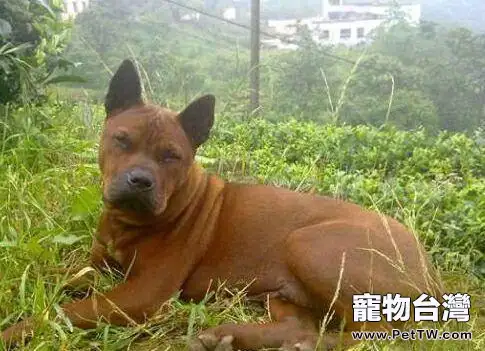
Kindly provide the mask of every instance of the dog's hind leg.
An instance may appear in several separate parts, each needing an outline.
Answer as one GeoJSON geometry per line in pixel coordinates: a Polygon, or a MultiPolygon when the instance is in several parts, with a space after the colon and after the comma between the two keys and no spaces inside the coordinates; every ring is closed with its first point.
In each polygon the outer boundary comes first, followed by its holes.
{"type": "MultiPolygon", "coordinates": [[[[371,230],[363,225],[341,223],[320,224],[300,229],[291,234],[287,240],[287,261],[289,268],[302,283],[308,294],[317,299],[321,307],[323,320],[328,311],[334,312],[335,322],[340,323],[344,322],[344,344],[353,342],[348,332],[359,330],[382,331],[392,328],[381,314],[381,321],[365,323],[353,320],[353,295],[368,293],[380,295],[391,294],[399,294],[404,297],[414,297],[424,292],[433,293],[427,280],[428,261],[422,255],[422,250],[412,234],[395,222],[390,223],[387,229],[374,225],[371,230]]],[[[328,338],[326,333],[322,340],[329,345],[336,343],[334,338],[328,338]]],[[[394,327],[401,328],[403,323],[393,323],[394,327]]]]}
{"type": "Polygon", "coordinates": [[[314,350],[318,339],[318,318],[309,310],[295,305],[287,301],[277,298],[270,298],[269,303],[269,309],[272,320],[272,322],[264,324],[250,323],[252,324],[224,324],[204,331],[190,344],[190,351],[203,351],[258,350],[265,348],[279,348],[290,351],[307,351],[314,350]]]}
{"type": "MultiPolygon", "coordinates": [[[[389,234],[385,228],[375,225],[370,231],[364,225],[354,225],[347,222],[334,223],[328,224],[320,224],[300,229],[289,235],[286,244],[286,262],[289,269],[302,285],[283,291],[279,297],[270,299],[269,306],[273,322],[265,324],[227,324],[206,330],[191,345],[191,351],[258,350],[264,348],[281,348],[286,351],[332,350],[340,347],[344,349],[358,342],[352,338],[351,331],[363,330],[374,331],[388,331],[393,327],[383,319],[378,322],[361,323],[353,321],[353,295],[367,292],[381,295],[389,293],[412,297],[424,292],[432,292],[427,289],[427,274],[428,262],[421,254],[421,248],[412,235],[395,222],[389,224],[389,234]],[[344,329],[340,332],[326,332],[320,335],[321,325],[327,311],[333,311],[336,317],[330,324],[330,331],[344,321],[344,329]],[[312,307],[300,305],[302,295],[310,299],[312,307]]],[[[402,327],[402,323],[392,323],[395,328],[402,327]]]]}

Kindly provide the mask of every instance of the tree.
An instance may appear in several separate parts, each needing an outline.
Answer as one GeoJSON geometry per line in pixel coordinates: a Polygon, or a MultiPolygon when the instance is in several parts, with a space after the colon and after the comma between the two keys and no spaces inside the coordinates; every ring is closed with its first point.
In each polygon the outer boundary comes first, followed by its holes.
{"type": "Polygon", "coordinates": [[[40,96],[44,87],[50,84],[65,81],[81,81],[79,77],[65,75],[61,73],[74,65],[61,56],[69,38],[69,23],[61,21],[62,1],[56,0],[45,1],[25,0],[0,0],[0,104],[19,101],[29,101],[40,96]]]}
{"type": "Polygon", "coordinates": [[[460,28],[448,30],[440,26],[425,22],[418,27],[414,27],[402,22],[384,31],[379,31],[372,46],[372,51],[382,55],[392,57],[407,67],[421,71],[420,76],[414,76],[415,85],[435,106],[439,117],[438,128],[456,131],[472,130],[476,128],[480,120],[484,118],[485,79],[485,36],[475,34],[468,30],[460,28]]]}

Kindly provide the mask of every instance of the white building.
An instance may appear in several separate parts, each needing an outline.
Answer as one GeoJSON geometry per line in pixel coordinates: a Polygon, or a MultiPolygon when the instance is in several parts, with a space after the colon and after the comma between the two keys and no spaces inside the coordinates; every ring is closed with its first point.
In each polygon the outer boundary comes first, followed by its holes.
{"type": "Polygon", "coordinates": [[[70,19],[74,18],[80,13],[87,9],[90,4],[90,0],[64,0],[64,11],[63,18],[66,19],[70,19]]]}
{"type": "MultiPolygon", "coordinates": [[[[387,16],[388,13],[394,1],[392,0],[338,0],[336,5],[328,5],[327,8],[331,11],[356,12],[359,13],[373,13],[387,16]]],[[[400,9],[404,14],[407,20],[411,23],[419,23],[421,16],[421,6],[418,0],[400,0],[396,1],[399,5],[400,9]]],[[[322,14],[325,14],[325,3],[328,3],[328,0],[324,0],[322,3],[322,14]]]]}
{"type": "Polygon", "coordinates": [[[268,27],[272,29],[273,33],[286,36],[288,39],[292,39],[295,35],[299,26],[306,26],[310,32],[314,40],[319,43],[333,45],[342,44],[352,46],[366,41],[369,34],[383,23],[386,17],[381,15],[364,13],[358,14],[346,12],[342,12],[330,19],[322,17],[307,18],[300,20],[268,20],[268,27]]]}
{"type": "MultiPolygon", "coordinates": [[[[302,19],[276,20],[269,20],[267,24],[274,34],[282,35],[290,39],[294,38],[299,26],[306,26],[310,31],[313,39],[317,42],[322,44],[335,45],[341,44],[351,46],[368,41],[371,33],[387,20],[389,19],[389,11],[391,8],[391,0],[339,0],[334,4],[330,4],[328,0],[323,0],[321,15],[316,17],[302,19]]],[[[400,8],[409,22],[415,24],[419,23],[421,16],[421,7],[419,3],[408,1],[400,1],[400,8]]],[[[268,47],[282,48],[288,48],[280,41],[276,40],[262,40],[262,44],[268,47]]]]}

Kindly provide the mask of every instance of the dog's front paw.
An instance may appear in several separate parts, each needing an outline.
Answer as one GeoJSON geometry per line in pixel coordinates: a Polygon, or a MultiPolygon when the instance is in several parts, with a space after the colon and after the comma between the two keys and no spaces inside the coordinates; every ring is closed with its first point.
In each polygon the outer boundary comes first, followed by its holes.
{"type": "Polygon", "coordinates": [[[233,351],[232,342],[234,338],[230,334],[222,337],[218,337],[211,333],[202,333],[194,340],[190,343],[189,347],[189,351],[233,351]]]}
{"type": "Polygon", "coordinates": [[[4,331],[0,333],[0,346],[1,348],[2,341],[6,344],[7,350],[13,349],[26,343],[29,341],[33,333],[33,320],[30,318],[28,318],[10,327],[4,331]]]}

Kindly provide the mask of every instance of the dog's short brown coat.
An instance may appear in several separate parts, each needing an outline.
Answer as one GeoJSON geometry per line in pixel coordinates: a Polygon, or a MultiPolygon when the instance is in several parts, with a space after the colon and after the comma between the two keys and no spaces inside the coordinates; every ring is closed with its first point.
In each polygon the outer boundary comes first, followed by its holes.
{"type": "MultiPolygon", "coordinates": [[[[202,300],[210,285],[216,288],[216,282],[225,282],[228,288],[241,288],[249,284],[248,295],[268,302],[273,322],[266,324],[226,324],[203,332],[190,346],[194,350],[255,350],[265,347],[274,347],[289,350],[311,350],[317,345],[319,323],[330,308],[335,312],[335,321],[345,321],[345,331],[362,329],[363,325],[353,321],[352,294],[369,292],[377,294],[398,293],[404,296],[415,296],[425,292],[435,295],[441,291],[441,285],[420,244],[404,226],[393,219],[364,209],[354,204],[326,197],[300,193],[270,186],[229,183],[207,173],[193,161],[196,150],[208,137],[214,118],[214,96],[207,95],[195,101],[180,113],[145,103],[142,99],[139,77],[131,61],[125,60],[112,79],[105,103],[107,114],[99,155],[103,184],[104,208],[92,249],[92,264],[100,268],[108,265],[120,267],[127,275],[126,281],[104,295],[94,294],[90,298],[63,305],[62,309],[76,327],[93,328],[101,317],[112,324],[126,325],[131,320],[141,322],[157,311],[164,302],[180,290],[182,299],[202,300]]],[[[32,328],[32,320],[28,319],[2,332],[2,339],[9,341],[17,340],[21,332],[32,328]]],[[[333,348],[340,339],[327,333],[319,344],[321,348],[333,348]]],[[[369,324],[366,329],[391,328],[390,323],[369,324]]],[[[348,345],[354,341],[345,333],[340,341],[348,345]]]]}

